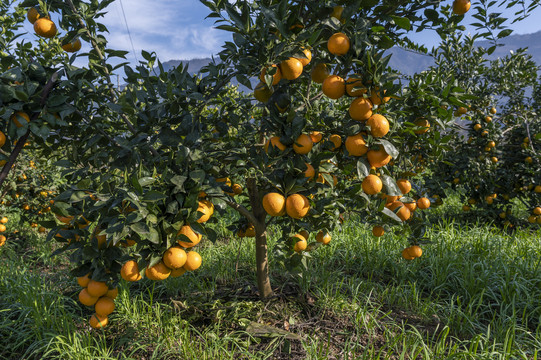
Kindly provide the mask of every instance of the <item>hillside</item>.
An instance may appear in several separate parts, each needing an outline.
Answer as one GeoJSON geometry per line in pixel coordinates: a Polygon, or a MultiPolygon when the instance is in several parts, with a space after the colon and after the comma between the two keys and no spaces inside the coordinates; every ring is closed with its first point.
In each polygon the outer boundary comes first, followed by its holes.
{"type": "MultiPolygon", "coordinates": [[[[502,42],[504,45],[497,48],[490,58],[494,59],[508,55],[511,50],[515,50],[521,48],[528,48],[528,53],[531,54],[535,62],[541,65],[541,31],[530,34],[523,34],[511,35],[502,42]]],[[[433,64],[431,57],[398,48],[393,48],[389,51],[393,54],[389,65],[397,69],[404,74],[410,75],[423,70],[433,64]]],[[[208,58],[199,58],[201,59],[183,60],[173,60],[164,62],[163,65],[166,71],[177,66],[181,63],[188,64],[190,73],[196,73],[212,59],[208,58]]],[[[490,46],[489,42],[478,42],[482,46],[490,46]]]]}

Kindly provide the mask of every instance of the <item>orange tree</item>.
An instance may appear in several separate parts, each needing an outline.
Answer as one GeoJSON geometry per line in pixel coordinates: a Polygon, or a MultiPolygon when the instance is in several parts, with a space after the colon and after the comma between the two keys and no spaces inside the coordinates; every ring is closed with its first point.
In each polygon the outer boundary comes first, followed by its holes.
{"type": "MultiPolygon", "coordinates": [[[[125,52],[108,49],[104,26],[95,21],[111,1],[96,2],[27,0],[14,10],[4,2],[0,8],[6,36],[1,39],[1,131],[7,138],[2,148],[5,164],[0,175],[2,185],[27,139],[56,157],[67,185],[54,200],[55,221],[41,223],[51,228],[48,236],[64,245],[58,251],[68,251],[81,287],[80,302],[95,309],[89,323],[94,327],[105,326],[114,307],[115,287],[120,277],[133,282],[145,277],[158,281],[198,269],[202,258],[193,249],[204,237],[213,240],[217,236],[208,224],[215,210],[230,206],[245,218],[235,226],[241,235],[255,235],[258,285],[262,299],[272,295],[267,258],[267,227],[272,223],[282,230],[283,240],[275,250],[292,269],[304,263],[312,249],[331,240],[329,232],[352,214],[373,225],[374,236],[381,236],[394,224],[411,234],[402,256],[410,260],[423,254],[418,244],[424,235],[423,214],[415,209],[427,209],[431,202],[406,178],[415,164],[404,143],[421,134],[433,147],[427,154],[437,157],[453,107],[463,105],[467,97],[461,87],[441,91],[445,78],[436,74],[429,81],[404,88],[394,70],[390,69],[384,51],[396,44],[419,49],[407,36],[414,29],[435,28],[442,34],[454,32],[463,18],[437,2],[348,1],[342,4],[328,1],[204,1],[221,29],[232,32],[232,41],[225,43],[220,64],[212,63],[203,69],[200,77],[192,77],[182,65],[166,73],[153,53],[143,52],[144,61],[133,68],[125,65],[126,88],[116,89],[109,78],[117,66],[110,65],[113,58],[124,58],[125,52]],[[226,87],[233,77],[250,88],[254,74],[262,79],[254,93],[260,104],[226,87]],[[32,43],[17,42],[22,21],[32,21],[39,40],[32,43]],[[415,107],[431,119],[429,132],[427,123],[416,119],[415,107]],[[89,53],[78,53],[81,41],[90,46],[89,53]],[[75,67],[74,60],[88,59],[87,67],[75,67]],[[309,244],[310,232],[316,241],[309,244]]],[[[462,14],[469,9],[469,2],[458,1],[453,11],[462,14]]]]}

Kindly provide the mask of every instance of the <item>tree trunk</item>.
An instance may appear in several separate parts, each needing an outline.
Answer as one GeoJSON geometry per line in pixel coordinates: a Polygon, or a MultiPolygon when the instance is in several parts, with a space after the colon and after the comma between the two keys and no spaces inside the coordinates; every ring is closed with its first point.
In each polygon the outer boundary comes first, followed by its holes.
{"type": "Polygon", "coordinates": [[[257,187],[256,181],[253,177],[246,180],[253,215],[257,221],[254,225],[256,235],[255,239],[256,243],[256,274],[258,287],[261,299],[265,299],[273,295],[272,289],[269,276],[268,265],[267,235],[265,219],[266,219],[266,213],[263,208],[257,187]]]}

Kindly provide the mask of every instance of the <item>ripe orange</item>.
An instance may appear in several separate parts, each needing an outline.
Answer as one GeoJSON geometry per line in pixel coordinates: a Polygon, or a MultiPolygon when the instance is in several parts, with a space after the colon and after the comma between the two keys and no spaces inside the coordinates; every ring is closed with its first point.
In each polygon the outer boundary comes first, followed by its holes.
{"type": "Polygon", "coordinates": [[[300,239],[295,243],[294,247],[294,251],[298,253],[299,253],[305,250],[306,249],[308,244],[306,240],[300,234],[294,235],[300,239]]]}
{"type": "Polygon", "coordinates": [[[392,203],[400,198],[399,196],[390,196],[386,194],[381,194],[381,198],[386,200],[386,205],[387,205],[392,203]]]}
{"type": "Polygon", "coordinates": [[[15,126],[19,128],[23,126],[24,125],[20,122],[19,121],[20,118],[23,118],[28,124],[30,120],[30,119],[29,115],[27,113],[23,112],[16,112],[16,113],[12,115],[10,119],[12,120],[15,125],[15,126]]]}
{"type": "Polygon", "coordinates": [[[0,233],[5,232],[6,230],[6,226],[2,224],[0,224],[0,233]]]}
{"type": "Polygon", "coordinates": [[[410,255],[408,249],[409,251],[409,248],[405,248],[402,252],[402,257],[407,260],[413,260],[414,258],[410,255]]]}
{"type": "Polygon", "coordinates": [[[250,225],[246,230],[244,233],[244,237],[255,237],[256,235],[255,226],[254,228],[253,224],[250,224],[250,225]]]}
{"type": "Polygon", "coordinates": [[[264,82],[260,82],[255,88],[253,94],[255,99],[263,103],[267,103],[270,98],[273,92],[271,90],[264,82]]]}
{"type": "Polygon", "coordinates": [[[30,23],[33,24],[37,21],[36,20],[40,18],[40,15],[38,11],[35,7],[33,7],[29,9],[27,13],[27,18],[30,23]]]}
{"type": "MultiPolygon", "coordinates": [[[[280,81],[282,77],[281,71],[279,67],[276,66],[278,65],[273,65],[270,67],[276,68],[276,72],[274,73],[273,78],[272,85],[277,85],[280,81]]],[[[266,68],[263,68],[260,75],[260,79],[262,83],[265,83],[266,68]]]]}
{"type": "Polygon", "coordinates": [[[338,32],[340,33],[336,33],[329,38],[327,45],[329,52],[335,55],[345,55],[349,51],[350,47],[350,41],[348,37],[344,33],[338,32]]]}
{"type": "Polygon", "coordinates": [[[380,237],[384,235],[385,231],[383,226],[374,226],[372,230],[373,235],[376,237],[380,237]]]}
{"type": "Polygon", "coordinates": [[[323,136],[323,134],[321,132],[317,131],[312,131],[311,133],[310,131],[310,136],[313,143],[318,143],[322,140],[323,136]]]}
{"type": "Polygon", "coordinates": [[[238,195],[242,193],[243,189],[241,185],[239,184],[233,184],[232,186],[233,194],[238,195]]]}
{"type": "Polygon", "coordinates": [[[303,67],[307,66],[310,62],[312,58],[312,54],[310,50],[305,48],[303,48],[302,51],[306,57],[307,58],[295,58],[300,61],[303,66],[303,67]]]}
{"type": "Polygon", "coordinates": [[[370,174],[363,179],[362,184],[362,189],[366,194],[370,195],[374,195],[378,193],[382,190],[383,186],[383,184],[381,180],[378,176],[370,174]]]}
{"type": "Polygon", "coordinates": [[[399,179],[397,182],[397,184],[402,193],[402,194],[406,194],[410,192],[412,187],[412,186],[409,180],[405,179],[399,179]]]}
{"type": "Polygon", "coordinates": [[[198,204],[198,206],[197,211],[203,213],[203,215],[196,221],[199,223],[203,223],[209,220],[212,215],[213,215],[214,209],[214,205],[208,200],[200,200],[198,204]]]}
{"type": "Polygon", "coordinates": [[[46,38],[52,38],[57,34],[57,30],[56,26],[53,21],[47,18],[40,18],[35,21],[34,26],[34,30],[37,35],[46,38]]]}
{"type": "Polygon", "coordinates": [[[391,211],[395,211],[396,209],[400,209],[396,212],[395,212],[398,217],[403,221],[404,221],[408,220],[411,216],[411,214],[410,210],[406,207],[405,207],[403,203],[399,201],[394,201],[394,202],[388,205],[388,207],[391,211]]]}
{"type": "Polygon", "coordinates": [[[345,22],[345,19],[341,19],[343,11],[343,7],[341,6],[334,6],[332,11],[331,16],[332,17],[343,23],[345,22]]]}
{"type": "Polygon", "coordinates": [[[3,246],[5,243],[7,239],[4,235],[0,235],[0,246],[3,246]]]}
{"type": "Polygon", "coordinates": [[[87,286],[87,290],[89,295],[91,296],[98,297],[98,298],[106,294],[108,290],[108,287],[106,283],[101,281],[90,280],[87,286]]]}
{"type": "Polygon", "coordinates": [[[314,167],[310,164],[309,163],[305,163],[307,167],[307,168],[304,173],[305,177],[309,178],[311,180],[315,175],[315,171],[314,167]]]}
{"type": "Polygon", "coordinates": [[[408,254],[413,258],[417,258],[422,256],[422,250],[418,245],[414,245],[408,248],[407,247],[408,254]]]}
{"type": "MultiPolygon", "coordinates": [[[[376,88],[372,91],[370,98],[371,102],[372,100],[373,105],[380,105],[386,103],[390,100],[390,97],[385,97],[384,95],[383,99],[380,95],[379,90],[380,89],[376,88]]],[[[386,89],[382,92],[385,94],[386,93],[386,89]]]]}
{"type": "Polygon", "coordinates": [[[534,189],[534,192],[537,193],[541,193],[541,185],[536,185],[534,189]]]}
{"type": "Polygon", "coordinates": [[[168,268],[173,269],[178,269],[184,266],[187,256],[185,251],[181,248],[177,246],[173,246],[168,249],[164,254],[162,258],[163,262],[168,268]]]}
{"type": "Polygon", "coordinates": [[[494,115],[497,113],[497,109],[494,107],[493,106],[490,110],[490,112],[493,116],[494,115]]]}
{"type": "Polygon", "coordinates": [[[148,279],[156,281],[159,281],[164,280],[168,278],[171,272],[171,269],[166,266],[163,262],[163,261],[158,262],[158,263],[151,267],[146,266],[148,267],[145,269],[145,275],[148,279]]]}
{"type": "Polygon", "coordinates": [[[0,131],[0,148],[3,147],[6,141],[6,137],[4,133],[0,131]]]}
{"type": "Polygon", "coordinates": [[[262,202],[263,207],[267,213],[271,216],[283,216],[286,211],[286,201],[284,196],[280,194],[275,192],[270,192],[272,193],[268,193],[263,197],[262,202]]]}
{"type": "Polygon", "coordinates": [[[311,73],[311,80],[317,83],[322,84],[326,78],[330,75],[330,73],[329,69],[326,64],[322,63],[318,63],[318,64],[314,66],[311,73]]]}
{"type": "Polygon", "coordinates": [[[336,75],[330,75],[325,79],[323,83],[322,90],[325,95],[331,99],[338,99],[344,95],[346,91],[346,87],[344,79],[336,75]]]}
{"type": "Polygon", "coordinates": [[[295,219],[300,219],[307,215],[307,214],[310,209],[310,204],[308,199],[304,195],[300,194],[294,194],[287,197],[286,202],[286,211],[289,216],[295,219]]]}
{"type": "Polygon", "coordinates": [[[84,288],[87,287],[90,281],[90,276],[89,278],[90,273],[87,274],[83,276],[77,278],[77,281],[80,286],[84,288]]]}
{"type": "Polygon", "coordinates": [[[418,118],[415,122],[415,125],[419,127],[423,127],[420,129],[415,131],[415,134],[421,134],[425,133],[429,130],[430,126],[430,124],[428,120],[423,118],[419,119],[418,118]]]}
{"type": "Polygon", "coordinates": [[[299,236],[300,234],[304,239],[308,240],[309,236],[309,232],[307,230],[303,230],[299,232],[299,236]]]}
{"type": "Polygon", "coordinates": [[[328,245],[332,239],[330,234],[329,233],[325,233],[322,231],[320,231],[316,236],[316,241],[325,245],[328,245]]]}
{"type": "Polygon", "coordinates": [[[363,94],[367,92],[367,90],[364,86],[360,77],[350,77],[347,79],[346,86],[346,90],[348,95],[354,97],[359,97],[363,95],[363,94]]]}
{"type": "Polygon", "coordinates": [[[288,80],[294,80],[301,76],[301,75],[303,71],[303,66],[301,62],[297,59],[293,58],[289,58],[288,60],[283,61],[280,65],[281,72],[283,77],[288,80]]]}
{"type": "Polygon", "coordinates": [[[329,137],[329,141],[331,141],[334,145],[334,147],[330,150],[334,150],[333,151],[337,150],[341,147],[342,143],[342,140],[340,136],[341,135],[333,134],[329,137]]]}
{"type": "Polygon", "coordinates": [[[174,270],[171,270],[171,272],[170,277],[174,278],[178,277],[182,275],[186,272],[186,269],[182,268],[174,270]]]}
{"type": "Polygon", "coordinates": [[[372,105],[369,100],[362,97],[359,97],[352,102],[349,109],[349,113],[352,119],[359,121],[364,121],[368,119],[372,116],[372,105]]]}
{"type": "Polygon", "coordinates": [[[377,138],[385,136],[389,131],[390,126],[388,120],[383,116],[379,114],[373,114],[367,121],[367,125],[371,127],[371,134],[372,136],[377,138]]]}
{"type": "Polygon", "coordinates": [[[273,148],[277,148],[282,151],[286,150],[286,146],[280,142],[280,137],[276,136],[273,136],[267,141],[264,148],[266,153],[268,153],[268,149],[270,144],[272,147],[273,148]]]}
{"type": "Polygon", "coordinates": [[[485,120],[487,123],[493,122],[491,121],[493,120],[492,117],[488,116],[487,116],[486,115],[485,120]]]}
{"type": "Polygon", "coordinates": [[[115,289],[109,289],[105,296],[109,297],[107,298],[115,299],[118,295],[118,288],[113,288],[115,289]]]}
{"type": "Polygon", "coordinates": [[[498,162],[498,158],[496,157],[491,157],[491,162],[495,164],[496,163],[498,162]]]}
{"type": "Polygon", "coordinates": [[[304,155],[309,153],[313,147],[313,143],[310,136],[306,134],[301,134],[296,140],[294,144],[293,145],[293,150],[298,154],[304,155]]]}
{"type": "Polygon", "coordinates": [[[141,277],[138,265],[136,261],[134,260],[129,260],[122,266],[121,271],[121,277],[125,280],[129,282],[139,281],[143,277],[141,277]]]}
{"type": "Polygon", "coordinates": [[[74,53],[72,52],[76,52],[80,50],[82,45],[81,40],[78,38],[66,44],[62,45],[62,49],[67,52],[74,53]]]}
{"type": "Polygon", "coordinates": [[[417,204],[418,208],[423,210],[429,208],[431,204],[429,199],[425,197],[424,197],[417,199],[417,204]]]}
{"type": "Polygon", "coordinates": [[[180,240],[178,240],[178,244],[183,247],[188,248],[194,247],[195,246],[201,241],[202,237],[202,235],[195,232],[193,230],[189,225],[190,224],[185,224],[187,225],[182,226],[179,231],[178,230],[177,236],[181,235],[185,235],[191,242],[184,241],[180,240]]]}
{"type": "Polygon", "coordinates": [[[471,6],[471,4],[470,0],[454,0],[453,5],[453,12],[458,15],[463,15],[468,12],[471,6]]]}
{"type": "Polygon", "coordinates": [[[361,133],[355,135],[346,137],[345,146],[348,152],[351,156],[361,156],[367,153],[368,149],[368,148],[364,139],[361,133]]]}
{"type": "Polygon", "coordinates": [[[92,306],[98,301],[98,297],[90,295],[88,292],[89,291],[85,288],[83,288],[80,292],[78,296],[79,301],[84,305],[87,306],[92,306]]]}
{"type": "Polygon", "coordinates": [[[101,328],[105,327],[108,323],[108,318],[106,317],[102,317],[97,314],[93,314],[90,319],[90,326],[93,328],[101,328]]]}
{"type": "Polygon", "coordinates": [[[537,207],[533,209],[533,214],[537,215],[541,215],[541,207],[537,207]]]}
{"type": "Polygon", "coordinates": [[[99,298],[95,305],[95,310],[96,314],[102,317],[106,317],[114,311],[115,307],[114,300],[106,296],[102,296],[104,297],[99,298]]]}
{"type": "Polygon", "coordinates": [[[409,209],[412,214],[417,208],[417,204],[414,200],[413,202],[404,202],[404,206],[409,209]]]}
{"type": "Polygon", "coordinates": [[[187,271],[193,271],[197,269],[201,266],[202,260],[201,256],[196,252],[194,251],[190,251],[187,255],[187,259],[185,265],[182,267],[187,271]]]}
{"type": "Polygon", "coordinates": [[[367,154],[367,157],[369,162],[372,167],[378,168],[384,166],[388,164],[392,158],[390,155],[388,155],[382,146],[379,146],[378,150],[369,150],[367,154]]]}
{"type": "Polygon", "coordinates": [[[8,222],[8,218],[4,216],[4,217],[1,218],[0,221],[1,224],[6,224],[8,222]]]}

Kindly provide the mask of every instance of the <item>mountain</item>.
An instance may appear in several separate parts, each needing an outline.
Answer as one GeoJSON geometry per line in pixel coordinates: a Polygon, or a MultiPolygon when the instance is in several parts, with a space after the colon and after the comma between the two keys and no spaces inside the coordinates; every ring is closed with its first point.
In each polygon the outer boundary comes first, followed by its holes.
{"type": "MultiPolygon", "coordinates": [[[[530,34],[522,34],[512,35],[506,38],[502,42],[503,46],[498,47],[489,58],[494,59],[508,55],[510,51],[522,48],[528,48],[528,52],[537,64],[541,64],[541,31],[530,34]]],[[[432,57],[395,47],[389,50],[392,55],[389,65],[394,68],[407,75],[411,75],[419,72],[427,68],[434,63],[432,57]]],[[[200,69],[212,60],[209,58],[199,58],[201,59],[183,60],[173,60],[164,62],[163,65],[166,71],[177,66],[181,63],[188,64],[190,73],[197,73],[200,69]]],[[[488,47],[492,45],[486,41],[477,43],[481,46],[488,47]]],[[[236,85],[236,81],[232,81],[236,85]]],[[[244,90],[248,90],[241,86],[244,90]]]]}

